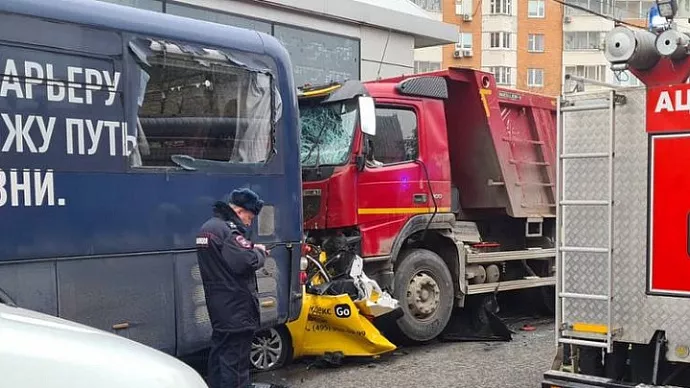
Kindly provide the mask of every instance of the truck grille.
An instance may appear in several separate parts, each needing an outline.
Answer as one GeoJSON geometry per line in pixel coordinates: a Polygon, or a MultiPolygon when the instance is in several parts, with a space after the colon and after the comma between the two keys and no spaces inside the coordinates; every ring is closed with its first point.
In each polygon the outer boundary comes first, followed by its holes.
{"type": "Polygon", "coordinates": [[[320,210],[321,200],[321,194],[317,195],[305,195],[303,198],[303,218],[305,222],[310,220],[318,215],[320,210]]]}

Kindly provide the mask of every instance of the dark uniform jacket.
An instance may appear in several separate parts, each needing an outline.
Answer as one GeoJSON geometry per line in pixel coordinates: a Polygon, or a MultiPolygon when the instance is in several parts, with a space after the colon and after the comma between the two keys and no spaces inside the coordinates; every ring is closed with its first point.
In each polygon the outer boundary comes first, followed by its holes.
{"type": "Polygon", "coordinates": [[[203,281],[206,301],[213,329],[217,331],[239,332],[244,331],[254,331],[258,329],[260,320],[257,283],[255,271],[263,267],[267,255],[248,240],[249,232],[229,206],[220,208],[217,204],[215,216],[202,225],[196,241],[198,262],[201,276],[203,281]]]}

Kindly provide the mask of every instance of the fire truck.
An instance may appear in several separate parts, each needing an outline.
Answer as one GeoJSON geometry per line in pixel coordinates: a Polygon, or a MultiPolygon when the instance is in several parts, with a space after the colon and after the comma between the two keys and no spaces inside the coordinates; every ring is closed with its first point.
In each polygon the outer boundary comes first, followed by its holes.
{"type": "Polygon", "coordinates": [[[526,289],[546,306],[554,306],[555,168],[556,99],[528,92],[498,88],[492,74],[474,69],[452,68],[442,71],[364,82],[352,81],[299,89],[302,148],[303,215],[308,242],[318,244],[335,235],[358,237],[357,250],[364,260],[366,273],[400,301],[404,315],[397,322],[397,333],[403,341],[425,342],[437,337],[447,326],[455,307],[463,307],[469,295],[493,295],[502,291],[526,289]]]}
{"type": "Polygon", "coordinates": [[[678,7],[674,1],[658,1],[658,11],[665,19],[662,26],[647,30],[616,26],[606,37],[605,54],[614,71],[627,70],[641,80],[644,86],[580,93],[561,98],[558,108],[557,241],[557,275],[556,336],[558,351],[552,370],[545,373],[541,387],[690,387],[690,183],[690,85],[685,82],[690,75],[689,36],[675,28],[672,20],[678,7]]]}

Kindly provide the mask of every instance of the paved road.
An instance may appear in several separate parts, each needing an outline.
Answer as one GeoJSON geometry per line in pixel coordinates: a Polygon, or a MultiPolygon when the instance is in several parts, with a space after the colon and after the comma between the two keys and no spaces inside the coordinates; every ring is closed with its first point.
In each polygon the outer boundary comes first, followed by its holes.
{"type": "Polygon", "coordinates": [[[412,348],[402,349],[388,359],[368,364],[363,363],[346,365],[335,369],[324,369],[310,366],[305,362],[297,363],[278,371],[259,374],[255,375],[255,381],[260,382],[286,385],[292,388],[392,388],[396,387],[453,388],[538,388],[543,373],[550,368],[555,352],[553,322],[549,320],[526,319],[508,323],[516,333],[511,342],[497,343],[480,342],[470,343],[440,343],[412,348]],[[536,331],[522,331],[518,329],[525,323],[535,324],[536,331]]]}

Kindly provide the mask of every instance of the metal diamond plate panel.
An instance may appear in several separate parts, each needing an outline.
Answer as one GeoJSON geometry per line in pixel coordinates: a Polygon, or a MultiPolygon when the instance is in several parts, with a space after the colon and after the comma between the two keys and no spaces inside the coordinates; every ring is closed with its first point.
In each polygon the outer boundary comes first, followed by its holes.
{"type": "MultiPolygon", "coordinates": [[[[632,89],[619,92],[627,97],[626,104],[615,108],[615,132],[613,232],[613,276],[612,327],[622,329],[621,342],[648,343],[656,330],[666,330],[670,350],[667,356],[673,361],[690,362],[690,360],[676,359],[673,350],[678,345],[690,345],[690,299],[646,295],[647,269],[647,227],[648,137],[645,131],[645,89],[632,89]]],[[[609,123],[607,110],[563,112],[564,152],[605,152],[608,145],[609,123]]],[[[562,215],[561,245],[594,246],[607,247],[608,216],[605,206],[589,207],[565,208],[562,215]]],[[[563,259],[564,278],[560,280],[566,292],[596,294],[607,285],[607,254],[586,253],[565,253],[563,259]]],[[[579,166],[576,160],[565,160],[562,175],[565,199],[607,199],[608,168],[605,163],[595,164],[593,160],[579,166]]],[[[566,299],[563,303],[564,322],[606,322],[606,302],[566,299]]],[[[582,100],[605,97],[592,94],[567,100],[582,100]]]]}
{"type": "Polygon", "coordinates": [[[563,140],[564,152],[568,153],[583,152],[603,152],[607,151],[609,144],[609,135],[608,128],[610,121],[610,111],[604,110],[592,110],[590,111],[567,112],[562,116],[563,140]]]}
{"type": "MultiPolygon", "coordinates": [[[[606,207],[602,206],[593,207],[566,207],[561,215],[567,231],[563,236],[563,245],[568,246],[584,246],[601,247],[606,248],[608,245],[608,223],[606,222],[608,218],[608,211],[606,207]]],[[[581,196],[580,199],[596,199],[594,198],[581,196]]],[[[597,199],[606,199],[604,198],[596,198],[597,199]]]]}
{"type": "Polygon", "coordinates": [[[608,170],[608,160],[604,159],[573,159],[567,160],[564,164],[563,179],[564,199],[568,200],[583,199],[606,199],[608,195],[608,187],[609,183],[608,170]]]}

